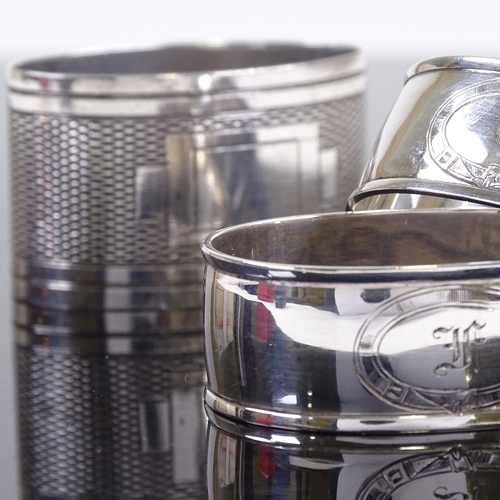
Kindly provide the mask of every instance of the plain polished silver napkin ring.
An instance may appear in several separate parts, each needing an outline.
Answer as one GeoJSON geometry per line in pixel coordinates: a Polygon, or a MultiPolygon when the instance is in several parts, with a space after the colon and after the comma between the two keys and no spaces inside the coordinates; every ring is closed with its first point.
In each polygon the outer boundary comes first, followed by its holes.
{"type": "Polygon", "coordinates": [[[203,250],[207,265],[205,289],[205,334],[208,380],[206,403],[215,411],[246,422],[284,428],[366,433],[476,429],[500,425],[500,375],[496,351],[500,344],[498,321],[500,310],[500,218],[497,211],[422,211],[380,211],[278,219],[222,229],[204,241],[203,250]]]}
{"type": "Polygon", "coordinates": [[[483,206],[500,207],[500,138],[499,123],[500,95],[500,59],[458,56],[431,58],[418,63],[408,71],[405,85],[383,128],[358,188],[350,197],[349,205],[353,210],[396,208],[475,208],[483,206]]]}

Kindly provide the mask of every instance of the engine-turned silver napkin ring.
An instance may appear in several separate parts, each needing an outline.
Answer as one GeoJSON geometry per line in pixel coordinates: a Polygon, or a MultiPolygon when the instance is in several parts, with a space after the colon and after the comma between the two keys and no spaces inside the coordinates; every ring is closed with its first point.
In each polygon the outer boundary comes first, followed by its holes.
{"type": "Polygon", "coordinates": [[[500,425],[500,375],[496,352],[500,345],[498,319],[500,312],[500,218],[497,211],[421,211],[378,211],[271,220],[224,229],[205,240],[203,250],[208,263],[206,274],[205,324],[208,383],[206,402],[213,410],[242,421],[284,428],[355,432],[443,431],[500,425]]]}
{"type": "Polygon", "coordinates": [[[500,60],[477,57],[450,56],[426,60],[416,64],[409,70],[404,88],[383,128],[358,189],[351,195],[349,206],[356,210],[394,208],[419,208],[500,206],[500,60]]]}
{"type": "Polygon", "coordinates": [[[300,44],[234,44],[170,46],[76,53],[13,64],[8,75],[12,182],[16,342],[23,498],[205,498],[202,480],[205,442],[203,402],[204,372],[202,305],[203,261],[198,247],[203,236],[222,226],[272,216],[321,211],[343,206],[362,169],[364,114],[364,62],[358,49],[346,46],[306,47],[300,44]]]}

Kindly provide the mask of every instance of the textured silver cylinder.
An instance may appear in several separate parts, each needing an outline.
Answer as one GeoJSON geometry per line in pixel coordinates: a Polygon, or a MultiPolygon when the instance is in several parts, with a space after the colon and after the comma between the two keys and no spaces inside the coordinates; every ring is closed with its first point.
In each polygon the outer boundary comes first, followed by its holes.
{"type": "Polygon", "coordinates": [[[359,178],[363,151],[363,62],[358,51],[350,47],[306,47],[296,44],[184,46],[74,54],[17,63],[8,72],[13,203],[14,289],[19,391],[23,490],[26,498],[97,499],[111,498],[130,499],[201,498],[204,433],[200,409],[204,382],[202,330],[202,260],[198,244],[208,232],[227,224],[273,216],[326,210],[343,205],[359,178]]]}
{"type": "Polygon", "coordinates": [[[186,46],[71,56],[24,62],[13,66],[9,74],[14,215],[13,222],[16,257],[40,264],[56,262],[126,265],[160,264],[181,261],[193,255],[201,237],[222,226],[262,218],[343,208],[362,171],[364,67],[358,50],[348,47],[306,47],[299,45],[232,45],[228,46],[186,46]]]}

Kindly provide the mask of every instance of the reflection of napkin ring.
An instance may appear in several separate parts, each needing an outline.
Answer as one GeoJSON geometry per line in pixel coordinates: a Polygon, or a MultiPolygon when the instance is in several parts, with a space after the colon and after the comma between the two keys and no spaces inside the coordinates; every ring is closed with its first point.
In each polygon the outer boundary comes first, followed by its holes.
{"type": "Polygon", "coordinates": [[[431,498],[445,500],[492,499],[500,487],[500,453],[498,449],[500,436],[498,432],[423,434],[384,436],[341,435],[333,433],[309,433],[260,427],[227,420],[209,410],[207,486],[209,500],[225,497],[229,500],[257,498],[311,500],[321,498],[344,500],[364,500],[400,498],[431,498]]]}
{"type": "Polygon", "coordinates": [[[359,188],[352,194],[349,204],[355,209],[464,207],[478,205],[500,206],[500,81],[500,60],[474,57],[457,57],[436,58],[418,63],[409,70],[406,83],[396,104],[383,129],[359,188]]]}
{"type": "Polygon", "coordinates": [[[285,428],[335,430],[341,432],[365,432],[469,429],[497,425],[500,421],[500,372],[495,361],[500,307],[500,265],[497,260],[500,241],[500,219],[496,211],[437,211],[336,214],[261,222],[221,230],[205,241],[203,249],[208,265],[206,274],[205,335],[209,382],[205,400],[213,410],[244,421],[285,428]]]}

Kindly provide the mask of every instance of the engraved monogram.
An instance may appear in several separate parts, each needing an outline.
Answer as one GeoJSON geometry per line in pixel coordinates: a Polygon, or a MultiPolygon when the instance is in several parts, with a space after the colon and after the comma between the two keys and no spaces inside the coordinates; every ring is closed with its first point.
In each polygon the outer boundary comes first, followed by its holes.
{"type": "MultiPolygon", "coordinates": [[[[458,370],[472,367],[473,357],[473,345],[484,344],[485,340],[477,336],[478,331],[485,327],[486,324],[481,325],[474,321],[469,327],[463,329],[451,327],[451,328],[440,327],[434,330],[433,335],[436,339],[441,339],[443,335],[452,332],[452,342],[445,344],[444,348],[453,350],[453,361],[450,363],[446,362],[437,366],[434,371],[439,377],[448,375],[450,370],[458,370]]],[[[476,366],[474,370],[479,370],[476,366]]]]}
{"type": "Polygon", "coordinates": [[[439,500],[478,500],[481,492],[475,487],[469,488],[465,485],[460,485],[463,481],[454,474],[479,474],[484,471],[500,473],[500,455],[491,450],[468,450],[464,451],[458,448],[453,448],[444,453],[440,452],[412,456],[391,464],[375,474],[366,481],[357,493],[356,500],[389,500],[393,498],[396,491],[401,489],[401,494],[398,498],[404,498],[405,487],[409,486],[421,479],[436,478],[439,486],[432,486],[437,481],[423,483],[421,493],[425,495],[424,489],[429,488],[428,494],[439,500]]]}
{"type": "Polygon", "coordinates": [[[494,190],[500,190],[500,127],[498,122],[500,118],[496,111],[500,103],[500,79],[497,78],[469,86],[461,91],[451,95],[436,112],[431,122],[427,136],[427,148],[431,156],[439,167],[448,174],[470,184],[494,190]]]}
{"type": "Polygon", "coordinates": [[[422,289],[399,296],[380,305],[363,323],[356,340],[354,362],[358,378],[364,387],[376,397],[395,407],[439,413],[461,414],[494,406],[500,403],[500,367],[488,360],[493,346],[500,341],[500,290],[478,287],[443,287],[430,289],[422,289]]]}

